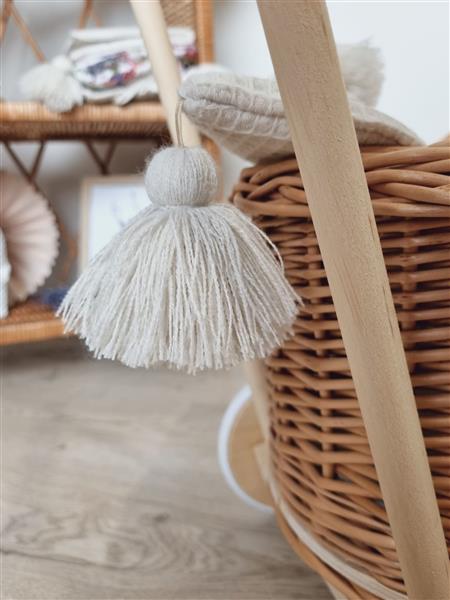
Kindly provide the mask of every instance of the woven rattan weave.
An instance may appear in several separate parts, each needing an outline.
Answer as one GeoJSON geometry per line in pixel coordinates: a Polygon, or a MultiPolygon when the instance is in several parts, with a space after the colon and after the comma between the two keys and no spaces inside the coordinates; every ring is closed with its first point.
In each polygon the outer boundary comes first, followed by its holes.
{"type": "Polygon", "coordinates": [[[134,102],[125,108],[112,105],[93,105],[87,104],[73,109],[70,113],[62,114],[53,113],[40,103],[34,102],[8,102],[0,103],[0,137],[2,141],[26,141],[77,140],[107,140],[167,138],[167,128],[164,110],[159,102],[134,102]]]}
{"type": "Polygon", "coordinates": [[[54,311],[50,307],[32,300],[18,305],[11,309],[9,315],[1,321],[0,332],[0,346],[3,346],[25,342],[40,341],[61,337],[64,335],[64,328],[61,320],[55,317],[54,311]]]}
{"type": "MultiPolygon", "coordinates": [[[[329,549],[392,590],[405,592],[393,540],[383,503],[314,229],[296,159],[292,158],[281,162],[256,166],[244,170],[233,194],[234,203],[252,217],[277,246],[283,258],[287,277],[305,301],[295,324],[295,337],[267,361],[271,406],[271,453],[276,481],[282,497],[298,521],[305,526],[329,549]]],[[[412,380],[444,528],[450,546],[450,150],[449,144],[431,147],[363,149],[362,156],[412,380]]],[[[309,550],[301,546],[289,529],[291,541],[298,552],[312,564],[335,588],[340,576],[319,563],[309,550]]],[[[341,590],[347,593],[355,588],[341,580],[341,590]]],[[[360,590],[362,598],[372,596],[360,590]]]]}

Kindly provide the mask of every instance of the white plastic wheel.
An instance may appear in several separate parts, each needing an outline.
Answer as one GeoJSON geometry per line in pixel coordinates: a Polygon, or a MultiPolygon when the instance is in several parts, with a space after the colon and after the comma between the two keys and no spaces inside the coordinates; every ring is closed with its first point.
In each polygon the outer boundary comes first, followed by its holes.
{"type": "MultiPolygon", "coordinates": [[[[220,467],[225,480],[232,491],[249,506],[269,514],[273,513],[273,508],[249,495],[238,482],[236,478],[230,463],[230,445],[233,431],[238,420],[243,411],[248,408],[251,401],[251,391],[250,386],[245,386],[233,397],[224,414],[220,425],[218,439],[218,458],[220,467]]],[[[252,453],[252,448],[248,447],[248,454],[252,453]]],[[[260,477],[259,473],[255,472],[255,476],[260,477]]],[[[257,471],[256,465],[254,470],[257,471]]]]}

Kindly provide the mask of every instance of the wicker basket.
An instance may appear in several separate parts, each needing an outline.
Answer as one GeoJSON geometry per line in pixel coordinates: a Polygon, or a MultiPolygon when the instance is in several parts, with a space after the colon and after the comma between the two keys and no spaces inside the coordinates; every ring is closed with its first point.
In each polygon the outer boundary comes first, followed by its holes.
{"type": "MultiPolygon", "coordinates": [[[[305,301],[295,324],[295,337],[266,362],[271,401],[271,453],[276,492],[284,510],[279,512],[281,527],[297,552],[335,588],[351,598],[404,598],[405,589],[377,479],[317,241],[296,159],[246,168],[234,190],[234,203],[254,219],[278,247],[284,261],[287,277],[305,301]]],[[[400,325],[446,537],[450,545],[450,307],[450,175],[450,148],[448,144],[434,147],[363,149],[362,156],[400,325]]]]}

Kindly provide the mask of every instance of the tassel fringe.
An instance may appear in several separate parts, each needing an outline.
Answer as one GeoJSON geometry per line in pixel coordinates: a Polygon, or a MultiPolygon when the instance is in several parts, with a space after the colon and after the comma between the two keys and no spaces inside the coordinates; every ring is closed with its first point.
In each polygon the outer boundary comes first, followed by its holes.
{"type": "Polygon", "coordinates": [[[84,339],[97,358],[117,359],[131,367],[147,367],[161,363],[193,373],[206,368],[229,368],[241,362],[266,357],[290,335],[299,300],[284,276],[280,257],[265,235],[244,215],[234,207],[226,204],[216,204],[211,206],[166,208],[151,205],[134,218],[93,260],[66,296],[59,311],[68,329],[84,339]]]}

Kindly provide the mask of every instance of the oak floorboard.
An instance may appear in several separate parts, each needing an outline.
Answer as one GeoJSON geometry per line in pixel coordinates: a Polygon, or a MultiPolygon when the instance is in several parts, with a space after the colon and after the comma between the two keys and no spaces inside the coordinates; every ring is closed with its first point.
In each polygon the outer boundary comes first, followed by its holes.
{"type": "Polygon", "coordinates": [[[5,348],[2,357],[2,600],[325,600],[331,597],[322,581],[293,554],[271,518],[245,506],[228,488],[221,476],[216,459],[217,428],[227,403],[244,381],[241,370],[201,374],[194,378],[176,372],[132,370],[111,362],[92,360],[75,340],[61,340],[49,343],[5,348]]]}

